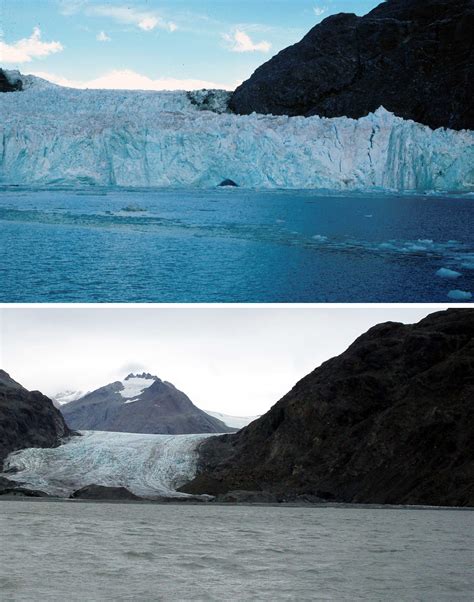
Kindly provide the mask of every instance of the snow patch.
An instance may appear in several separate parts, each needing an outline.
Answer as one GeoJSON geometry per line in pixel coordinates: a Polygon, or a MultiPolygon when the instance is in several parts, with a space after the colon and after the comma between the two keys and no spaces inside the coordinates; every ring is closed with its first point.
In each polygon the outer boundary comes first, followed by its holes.
{"type": "Polygon", "coordinates": [[[51,398],[56,406],[57,407],[65,405],[80,398],[84,397],[87,393],[81,390],[76,391],[67,390],[56,394],[51,398]]]}
{"type": "Polygon", "coordinates": [[[155,377],[140,375],[129,375],[125,380],[121,381],[123,389],[119,391],[120,395],[130,403],[139,400],[137,399],[133,399],[138,397],[144,390],[148,388],[157,380],[155,377]]]}
{"type": "Polygon", "coordinates": [[[255,416],[246,417],[236,416],[227,415],[222,413],[212,411],[204,410],[207,414],[213,417],[218,419],[228,426],[234,428],[240,429],[243,428],[253,421],[260,417],[259,415],[255,416]]]}

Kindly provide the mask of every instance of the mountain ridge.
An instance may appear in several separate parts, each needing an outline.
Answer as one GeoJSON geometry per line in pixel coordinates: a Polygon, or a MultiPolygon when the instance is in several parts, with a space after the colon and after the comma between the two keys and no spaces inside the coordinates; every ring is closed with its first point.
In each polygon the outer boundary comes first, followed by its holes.
{"type": "Polygon", "coordinates": [[[198,476],[181,489],[186,493],[224,494],[234,490],[256,490],[282,496],[312,495],[322,499],[351,503],[413,504],[474,506],[474,323],[474,309],[454,309],[432,314],[417,324],[407,325],[390,322],[375,326],[356,340],[344,353],[324,363],[300,381],[262,417],[235,434],[215,437],[201,444],[198,476]]]}
{"type": "Polygon", "coordinates": [[[7,456],[14,451],[30,447],[57,447],[62,440],[74,434],[67,426],[61,414],[54,406],[52,400],[38,391],[29,391],[16,381],[7,373],[0,369],[0,469],[7,456]]]}
{"type": "Polygon", "coordinates": [[[362,17],[347,13],[331,15],[310,30],[300,42],[286,48],[261,66],[233,92],[229,107],[237,114],[259,113],[263,114],[361,118],[382,106],[396,115],[435,128],[444,127],[458,130],[474,128],[474,53],[472,39],[474,24],[474,0],[387,0],[362,17]]]}
{"type": "Polygon", "coordinates": [[[121,432],[159,434],[225,433],[236,431],[222,422],[196,407],[189,398],[172,384],[148,373],[136,374],[131,373],[121,381],[114,381],[60,407],[67,423],[73,428],[79,430],[97,430],[121,432]]]}

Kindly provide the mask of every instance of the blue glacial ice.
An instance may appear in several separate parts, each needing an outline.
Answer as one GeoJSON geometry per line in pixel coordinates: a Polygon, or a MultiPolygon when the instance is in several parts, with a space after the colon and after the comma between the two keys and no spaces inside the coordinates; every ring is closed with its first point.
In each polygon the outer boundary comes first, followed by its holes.
{"type": "MultiPolygon", "coordinates": [[[[365,190],[442,191],[466,192],[474,190],[474,132],[430,128],[395,116],[381,107],[374,113],[357,120],[347,118],[293,117],[252,114],[248,116],[205,110],[185,92],[159,92],[104,90],[78,90],[57,86],[31,76],[23,76],[24,91],[0,94],[0,183],[4,185],[61,186],[192,187],[202,188],[213,187],[228,178],[247,188],[329,189],[340,191],[365,190]]],[[[225,93],[215,93],[214,110],[225,111],[225,93]]]]}
{"type": "Polygon", "coordinates": [[[164,497],[182,497],[186,495],[175,490],[194,477],[196,472],[198,444],[211,435],[160,435],[138,434],[91,431],[83,431],[82,436],[74,437],[59,447],[50,449],[30,448],[11,453],[4,465],[6,470],[16,469],[18,472],[4,474],[11,480],[15,480],[29,487],[59,497],[69,497],[73,491],[91,484],[126,487],[136,495],[149,498],[164,497]]]}

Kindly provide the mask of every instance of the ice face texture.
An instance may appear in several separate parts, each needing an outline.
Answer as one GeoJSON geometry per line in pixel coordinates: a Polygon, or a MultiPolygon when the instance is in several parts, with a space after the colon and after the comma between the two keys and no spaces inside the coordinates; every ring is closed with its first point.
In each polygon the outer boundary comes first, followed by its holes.
{"type": "Polygon", "coordinates": [[[396,117],[382,108],[362,119],[276,116],[254,114],[241,116],[204,110],[185,92],[153,92],[67,89],[31,77],[23,79],[23,91],[0,95],[0,183],[10,185],[39,185],[155,187],[212,187],[229,178],[242,187],[353,190],[387,189],[423,191],[469,191],[474,189],[474,132],[468,131],[438,130],[396,117]]]}
{"type": "Polygon", "coordinates": [[[164,496],[169,497],[184,496],[175,490],[195,475],[197,459],[196,447],[209,435],[145,435],[139,434],[84,431],[81,436],[72,438],[65,444],[53,449],[28,448],[10,455],[5,463],[6,470],[14,468],[19,471],[8,475],[8,479],[18,481],[30,488],[43,491],[51,495],[67,497],[76,490],[91,484],[113,487],[125,487],[137,496],[148,497],[164,496]]]}

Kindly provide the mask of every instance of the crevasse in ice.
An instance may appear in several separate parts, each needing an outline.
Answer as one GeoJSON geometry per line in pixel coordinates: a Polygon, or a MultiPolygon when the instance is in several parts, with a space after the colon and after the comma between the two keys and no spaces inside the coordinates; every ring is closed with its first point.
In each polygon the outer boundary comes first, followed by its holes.
{"type": "Polygon", "coordinates": [[[474,132],[430,128],[395,116],[382,108],[358,120],[346,118],[294,117],[251,114],[246,116],[200,110],[204,107],[192,102],[187,92],[161,92],[102,90],[78,90],[56,86],[29,76],[23,76],[25,90],[0,95],[0,183],[10,185],[87,185],[141,187],[212,187],[229,178],[242,187],[271,188],[320,188],[344,191],[379,189],[428,191],[474,191],[474,132]]]}
{"type": "Polygon", "coordinates": [[[74,491],[90,484],[115,487],[124,486],[137,495],[151,498],[159,496],[170,497],[185,496],[175,490],[195,476],[197,461],[197,447],[202,440],[213,435],[158,435],[87,431],[83,431],[81,436],[72,437],[67,443],[55,448],[29,448],[10,454],[3,466],[8,471],[14,468],[17,472],[4,474],[11,480],[15,480],[30,488],[39,490],[55,496],[67,497],[74,491]]]}

